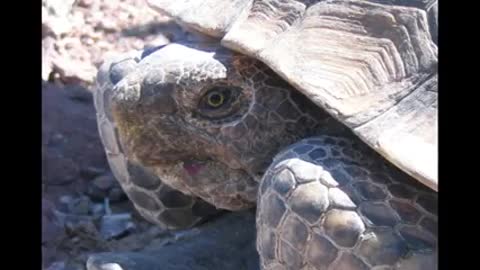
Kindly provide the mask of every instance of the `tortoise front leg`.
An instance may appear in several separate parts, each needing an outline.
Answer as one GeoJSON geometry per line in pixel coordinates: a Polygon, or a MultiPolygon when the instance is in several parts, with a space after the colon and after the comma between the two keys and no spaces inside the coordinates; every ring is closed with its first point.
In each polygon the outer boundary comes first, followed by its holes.
{"type": "Polygon", "coordinates": [[[260,255],[262,269],[333,269],[338,270],[369,269],[409,269],[427,270],[436,268],[437,245],[436,214],[437,201],[435,193],[421,186],[405,174],[388,165],[370,149],[362,149],[351,140],[324,136],[308,139],[293,145],[277,156],[263,178],[259,191],[257,214],[257,249],[260,255]]]}

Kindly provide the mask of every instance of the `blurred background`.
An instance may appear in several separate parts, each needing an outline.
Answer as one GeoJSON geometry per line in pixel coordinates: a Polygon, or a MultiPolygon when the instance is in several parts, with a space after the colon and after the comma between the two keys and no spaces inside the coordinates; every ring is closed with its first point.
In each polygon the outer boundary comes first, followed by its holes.
{"type": "Polygon", "coordinates": [[[115,54],[144,48],[144,46],[163,44],[184,33],[166,18],[150,10],[143,0],[42,0],[42,196],[42,268],[51,270],[70,269],[85,269],[85,261],[88,255],[95,252],[112,251],[141,250],[151,244],[156,236],[169,234],[156,227],[147,223],[140,218],[111,174],[97,130],[96,117],[91,93],[95,88],[94,82],[97,70],[104,58],[115,54]]]}

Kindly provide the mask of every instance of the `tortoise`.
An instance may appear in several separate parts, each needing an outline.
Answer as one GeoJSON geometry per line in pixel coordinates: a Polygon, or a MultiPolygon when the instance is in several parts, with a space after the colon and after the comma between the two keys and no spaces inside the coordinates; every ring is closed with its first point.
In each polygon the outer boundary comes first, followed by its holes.
{"type": "Polygon", "coordinates": [[[325,0],[202,0],[151,0],[147,3],[154,9],[169,16],[195,36],[106,60],[99,69],[95,94],[98,126],[111,169],[140,214],[146,219],[168,229],[190,228],[226,210],[256,209],[257,249],[262,269],[435,269],[437,265],[437,40],[437,0],[325,0]]]}

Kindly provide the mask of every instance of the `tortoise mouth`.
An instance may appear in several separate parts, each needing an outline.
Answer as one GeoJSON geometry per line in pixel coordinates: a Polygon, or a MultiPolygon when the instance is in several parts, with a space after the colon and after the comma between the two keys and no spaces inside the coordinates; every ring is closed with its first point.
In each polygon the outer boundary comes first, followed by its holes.
{"type": "Polygon", "coordinates": [[[241,169],[233,169],[220,161],[209,159],[190,159],[179,160],[175,163],[165,164],[158,164],[154,166],[155,173],[169,186],[182,192],[198,197],[219,208],[229,210],[238,210],[247,209],[255,206],[258,187],[258,183],[247,173],[241,169]]]}
{"type": "Polygon", "coordinates": [[[183,167],[189,176],[193,177],[202,171],[206,166],[207,161],[193,160],[185,160],[187,161],[183,161],[183,167]]]}

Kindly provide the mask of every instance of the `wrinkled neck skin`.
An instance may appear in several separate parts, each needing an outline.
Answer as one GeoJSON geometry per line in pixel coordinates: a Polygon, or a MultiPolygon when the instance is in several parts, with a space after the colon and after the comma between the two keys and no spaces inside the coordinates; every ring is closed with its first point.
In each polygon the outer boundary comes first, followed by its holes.
{"type": "Polygon", "coordinates": [[[219,208],[234,210],[249,208],[255,205],[258,184],[274,156],[282,149],[303,138],[321,134],[335,134],[347,132],[345,127],[337,122],[263,64],[255,60],[214,45],[204,43],[199,45],[171,44],[157,50],[139,61],[135,69],[122,79],[113,89],[111,113],[119,129],[119,138],[126,155],[143,165],[152,168],[165,183],[187,194],[200,197],[219,208]],[[215,98],[224,102],[220,107],[212,108],[209,104],[209,97],[219,89],[225,93],[225,99],[215,98]]]}

